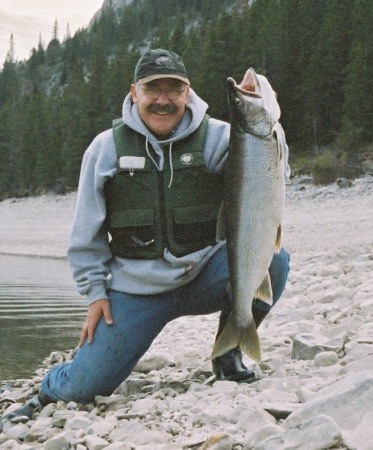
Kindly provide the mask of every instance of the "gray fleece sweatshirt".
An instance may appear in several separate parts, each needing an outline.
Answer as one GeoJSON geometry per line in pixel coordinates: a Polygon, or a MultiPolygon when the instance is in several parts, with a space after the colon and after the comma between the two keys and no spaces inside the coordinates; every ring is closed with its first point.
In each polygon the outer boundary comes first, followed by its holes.
{"type": "MultiPolygon", "coordinates": [[[[84,154],[81,171],[76,208],[68,249],[68,257],[74,279],[79,293],[87,296],[89,304],[106,297],[109,288],[122,292],[147,295],[165,292],[182,286],[194,279],[213,255],[224,243],[219,242],[213,246],[209,246],[196,252],[177,258],[165,248],[163,257],[155,260],[126,259],[113,256],[110,250],[108,236],[103,226],[106,216],[104,189],[105,182],[116,174],[117,158],[112,129],[98,135],[93,141],[84,154]]],[[[124,100],[122,117],[125,124],[146,137],[148,150],[152,148],[154,153],[147,153],[159,171],[163,170],[164,152],[172,151],[172,144],[186,137],[198,128],[209,106],[190,88],[190,96],[186,111],[181,121],[168,140],[160,141],[146,128],[138,113],[137,107],[132,101],[130,93],[124,100]]],[[[209,118],[207,134],[204,151],[205,164],[209,170],[220,172],[226,159],[229,141],[230,125],[225,122],[209,118]]],[[[278,124],[277,136],[285,158],[284,172],[289,175],[289,169],[287,164],[288,150],[281,126],[278,124]]],[[[172,188],[172,179],[169,186],[172,188]]]]}
{"type": "MultiPolygon", "coordinates": [[[[110,250],[108,236],[103,226],[106,215],[104,192],[104,183],[116,174],[117,159],[112,129],[98,135],[93,141],[84,154],[81,171],[76,208],[68,249],[68,257],[74,279],[79,293],[87,296],[89,304],[107,296],[107,288],[123,292],[148,295],[168,291],[186,284],[198,275],[206,263],[223,243],[218,243],[188,255],[178,258],[174,256],[165,248],[163,258],[152,260],[125,259],[113,256],[110,250]]],[[[189,101],[183,118],[169,139],[162,141],[157,140],[144,125],[138,113],[137,107],[132,101],[130,94],[124,100],[122,117],[125,124],[146,137],[148,146],[155,151],[150,155],[158,170],[163,170],[164,152],[172,151],[172,144],[186,137],[198,128],[209,106],[191,89],[189,101]]],[[[204,155],[207,168],[213,171],[220,171],[226,158],[229,139],[230,124],[210,118],[209,120],[204,155]]]]}

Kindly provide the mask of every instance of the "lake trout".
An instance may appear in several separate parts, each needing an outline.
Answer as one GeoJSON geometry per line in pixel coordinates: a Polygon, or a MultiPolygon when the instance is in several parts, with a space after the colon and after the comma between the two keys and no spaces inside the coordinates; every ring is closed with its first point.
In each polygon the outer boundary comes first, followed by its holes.
{"type": "Polygon", "coordinates": [[[268,269],[275,252],[279,252],[281,248],[281,224],[285,198],[285,168],[283,147],[284,137],[282,128],[278,121],[280,117],[280,110],[275,93],[266,78],[249,68],[239,86],[232,78],[227,78],[227,92],[231,115],[231,129],[229,153],[225,167],[225,190],[224,199],[218,223],[218,238],[226,239],[230,279],[228,288],[232,296],[233,308],[226,324],[215,343],[212,354],[213,359],[238,346],[250,357],[256,361],[261,361],[261,352],[259,339],[252,313],[253,298],[260,299],[272,305],[272,290],[268,269]]]}

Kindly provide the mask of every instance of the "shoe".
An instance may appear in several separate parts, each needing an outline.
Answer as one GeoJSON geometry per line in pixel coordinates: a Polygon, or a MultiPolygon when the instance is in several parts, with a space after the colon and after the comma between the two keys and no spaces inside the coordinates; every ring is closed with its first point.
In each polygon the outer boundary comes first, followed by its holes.
{"type": "Polygon", "coordinates": [[[47,395],[40,391],[40,393],[24,405],[14,410],[9,413],[4,415],[0,420],[0,432],[2,432],[5,423],[11,422],[13,418],[20,417],[28,417],[28,419],[31,419],[35,410],[43,407],[52,402],[52,401],[47,395]]]}
{"type": "Polygon", "coordinates": [[[242,359],[242,354],[240,349],[237,347],[218,357],[212,360],[212,365],[213,371],[215,375],[217,380],[224,380],[240,382],[252,382],[257,381],[257,379],[254,372],[250,370],[243,364],[242,359]]]}

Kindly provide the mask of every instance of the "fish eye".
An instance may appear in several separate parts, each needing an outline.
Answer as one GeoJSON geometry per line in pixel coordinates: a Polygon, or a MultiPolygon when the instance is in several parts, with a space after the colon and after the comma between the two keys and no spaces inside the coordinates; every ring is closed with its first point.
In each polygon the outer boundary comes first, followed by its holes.
{"type": "Polygon", "coordinates": [[[235,103],[237,106],[241,106],[243,102],[242,101],[240,98],[236,97],[235,99],[235,103]]]}

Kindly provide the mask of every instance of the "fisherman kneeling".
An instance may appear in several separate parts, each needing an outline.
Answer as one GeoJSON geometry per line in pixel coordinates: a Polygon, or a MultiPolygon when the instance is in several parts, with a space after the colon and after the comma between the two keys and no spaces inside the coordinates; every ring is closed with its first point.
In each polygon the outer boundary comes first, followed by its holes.
{"type": "MultiPolygon", "coordinates": [[[[208,105],[192,90],[184,64],[178,55],[166,50],[158,49],[146,52],[137,63],[133,83],[124,101],[122,118],[113,122],[113,128],[98,135],[87,149],[83,159],[76,209],[68,250],[68,258],[78,291],[87,297],[89,305],[86,320],[82,329],[78,351],[73,360],[50,369],[42,381],[40,394],[26,405],[3,417],[0,425],[19,415],[31,417],[35,409],[58,400],[89,403],[98,395],[109,396],[124,381],[167,323],[181,316],[210,314],[221,311],[218,333],[222,330],[232,307],[226,288],[229,275],[225,242],[216,240],[216,225],[223,194],[222,172],[228,151],[230,124],[206,116],[208,105]]],[[[218,380],[249,381],[255,374],[244,366],[240,349],[235,348],[213,360],[213,370],[218,380]]],[[[283,250],[274,256],[269,269],[272,285],[274,304],[279,298],[287,281],[289,255],[283,250]]],[[[258,301],[253,303],[253,317],[258,327],[271,308],[265,303],[258,301]]],[[[287,159],[283,167],[287,171],[287,159]]]]}

